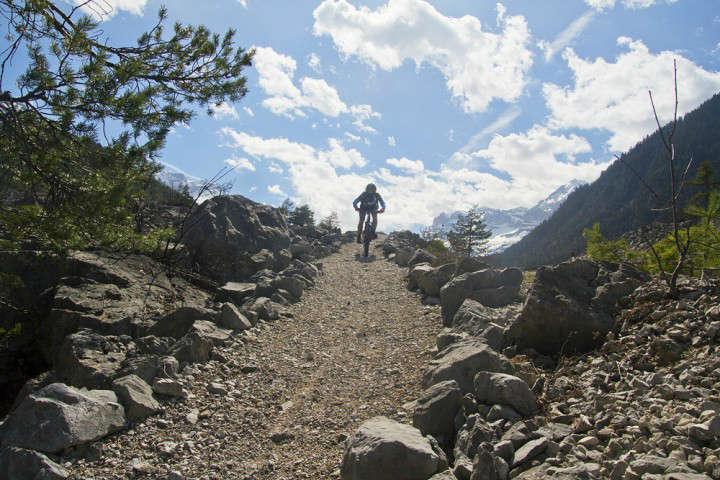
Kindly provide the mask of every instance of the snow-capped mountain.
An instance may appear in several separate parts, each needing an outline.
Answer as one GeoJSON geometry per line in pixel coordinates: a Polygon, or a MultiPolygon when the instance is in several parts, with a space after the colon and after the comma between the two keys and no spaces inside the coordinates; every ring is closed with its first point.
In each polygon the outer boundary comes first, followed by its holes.
{"type": "MultiPolygon", "coordinates": [[[[579,180],[574,180],[560,187],[543,200],[531,208],[516,208],[508,210],[490,209],[484,209],[484,221],[493,234],[488,241],[488,253],[498,253],[521,239],[534,228],[552,215],[572,191],[586,183],[579,180]]],[[[432,228],[438,230],[449,230],[462,212],[454,212],[452,213],[442,213],[433,220],[432,228]]]]}
{"type": "MultiPolygon", "coordinates": [[[[190,196],[194,199],[198,194],[206,183],[206,180],[190,175],[176,167],[166,163],[162,163],[163,169],[156,174],[156,178],[168,186],[180,192],[187,185],[190,196]]],[[[211,189],[202,193],[198,200],[198,204],[218,194],[211,189]]]]}

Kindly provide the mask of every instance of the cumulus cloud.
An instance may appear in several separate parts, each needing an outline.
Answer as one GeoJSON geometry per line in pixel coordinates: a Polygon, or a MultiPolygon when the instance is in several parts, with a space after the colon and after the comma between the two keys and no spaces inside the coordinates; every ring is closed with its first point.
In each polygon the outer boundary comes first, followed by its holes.
{"type": "Polygon", "coordinates": [[[652,89],[661,120],[670,121],[673,108],[673,60],[677,58],[679,87],[680,115],[689,112],[720,89],[720,72],[707,71],[676,52],[664,51],[654,55],[641,41],[620,37],[617,43],[627,49],[616,58],[614,62],[599,58],[593,60],[580,58],[572,49],[565,50],[564,57],[574,75],[574,85],[567,87],[549,83],[543,85],[543,91],[550,114],[549,127],[557,129],[575,128],[604,130],[612,133],[607,145],[614,151],[625,151],[656,128],[647,92],[652,89]]]}
{"type": "Polygon", "coordinates": [[[367,122],[375,118],[381,118],[380,114],[374,111],[371,105],[363,104],[359,105],[355,105],[351,106],[350,111],[351,114],[354,119],[353,124],[360,131],[368,133],[377,133],[376,129],[368,125],[367,122]]]}
{"type": "Polygon", "coordinates": [[[287,195],[281,188],[278,184],[274,184],[267,187],[267,189],[268,193],[279,196],[283,197],[287,197],[287,195]]]}
{"type": "Polygon", "coordinates": [[[242,157],[234,157],[225,160],[225,163],[231,167],[236,170],[240,170],[255,171],[256,169],[254,165],[246,158],[242,157]]]}
{"type": "Polygon", "coordinates": [[[304,109],[314,109],[327,116],[336,117],[348,111],[348,107],[341,99],[336,89],[328,84],[325,80],[306,77],[300,78],[299,87],[295,85],[293,77],[297,66],[296,62],[292,57],[281,54],[269,47],[255,47],[254,63],[259,75],[259,85],[268,96],[262,103],[267,108],[275,114],[282,115],[289,117],[306,116],[304,109]]]}
{"type": "Polygon", "coordinates": [[[419,173],[424,171],[425,169],[423,162],[419,160],[414,161],[404,157],[402,158],[390,158],[386,160],[386,163],[399,169],[407,172],[414,173],[419,173]]]}
{"type": "Polygon", "coordinates": [[[388,144],[389,146],[394,147],[397,145],[397,142],[394,136],[388,136],[387,138],[388,144]]]}
{"type": "Polygon", "coordinates": [[[592,162],[578,163],[576,156],[589,151],[589,145],[582,137],[553,135],[541,127],[535,127],[524,135],[496,137],[487,149],[476,152],[476,160],[490,163],[493,168],[506,172],[506,178],[478,170],[473,166],[442,166],[437,169],[427,169],[422,161],[403,158],[389,158],[385,164],[392,168],[381,167],[361,175],[352,167],[364,165],[365,161],[359,153],[346,149],[337,141],[329,140],[327,149],[319,149],[283,138],[265,138],[227,128],[222,131],[230,140],[230,145],[253,157],[282,164],[287,168],[294,198],[308,204],[322,217],[336,210],[344,227],[351,229],[357,219],[350,202],[370,180],[376,182],[388,204],[388,210],[383,219],[384,228],[409,228],[419,224],[429,224],[435,216],[444,211],[466,209],[475,204],[497,208],[532,205],[546,196],[559,185],[575,178],[593,180],[606,165],[592,162]],[[557,170],[557,175],[551,175],[552,170],[557,170]]]}
{"type": "Polygon", "coordinates": [[[625,7],[631,9],[640,9],[647,8],[659,3],[675,3],[679,0],[622,0],[619,2],[616,0],[585,0],[586,4],[597,10],[604,10],[614,8],[617,3],[621,3],[625,7]]]}
{"type": "Polygon", "coordinates": [[[319,73],[321,70],[321,62],[320,58],[317,54],[313,52],[308,57],[308,66],[314,71],[319,73]]]}
{"type": "Polygon", "coordinates": [[[211,105],[209,109],[213,117],[217,119],[239,119],[239,114],[234,106],[226,102],[223,102],[217,105],[211,105]]]}
{"type": "Polygon", "coordinates": [[[496,33],[484,30],[478,18],[468,15],[459,18],[445,16],[425,0],[391,0],[374,10],[367,7],[356,7],[346,0],[324,0],[314,11],[314,35],[329,35],[340,53],[346,56],[355,56],[371,65],[388,71],[398,68],[408,59],[418,66],[427,64],[441,71],[445,77],[447,86],[454,98],[458,99],[466,112],[483,112],[492,100],[514,101],[522,94],[532,62],[532,54],[528,47],[530,35],[526,20],[521,16],[506,16],[504,7],[498,3],[498,27],[500,31],[496,33]]]}

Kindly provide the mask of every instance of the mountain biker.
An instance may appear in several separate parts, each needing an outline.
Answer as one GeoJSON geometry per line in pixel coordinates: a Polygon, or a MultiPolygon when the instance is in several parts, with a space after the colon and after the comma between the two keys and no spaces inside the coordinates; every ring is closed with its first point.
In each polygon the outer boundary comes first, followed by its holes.
{"type": "Polygon", "coordinates": [[[354,200],[353,205],[354,209],[359,213],[359,219],[356,242],[361,244],[361,233],[363,229],[363,225],[365,218],[368,214],[372,216],[372,227],[374,232],[377,225],[377,214],[385,212],[385,203],[381,196],[377,191],[376,185],[371,183],[366,186],[366,190],[362,193],[354,200]]]}

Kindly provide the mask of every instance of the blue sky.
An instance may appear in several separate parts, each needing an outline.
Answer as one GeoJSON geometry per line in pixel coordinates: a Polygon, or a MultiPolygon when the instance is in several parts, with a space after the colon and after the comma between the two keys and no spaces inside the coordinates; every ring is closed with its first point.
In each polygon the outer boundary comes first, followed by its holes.
{"type": "MultiPolygon", "coordinates": [[[[382,227],[410,227],[430,223],[439,212],[469,208],[473,204],[497,208],[529,207],[571,179],[594,180],[617,152],[626,150],[654,129],[646,90],[654,90],[662,117],[668,120],[672,97],[672,60],[678,59],[681,111],[689,111],[720,90],[720,0],[510,0],[505,2],[396,0],[294,0],[210,0],[203,2],[175,0],[167,3],[171,21],[202,24],[218,32],[235,27],[239,45],[258,49],[254,67],[247,71],[250,92],[242,102],[220,106],[212,118],[201,111],[189,125],[174,128],[161,159],[195,177],[211,177],[227,164],[235,166],[233,191],[276,206],[288,195],[299,203],[308,203],[322,216],[336,210],[346,228],[354,222],[350,203],[369,180],[377,183],[389,206],[382,227]]],[[[151,0],[109,0],[117,9],[102,25],[111,43],[131,42],[151,25],[162,2],[151,0]]]]}

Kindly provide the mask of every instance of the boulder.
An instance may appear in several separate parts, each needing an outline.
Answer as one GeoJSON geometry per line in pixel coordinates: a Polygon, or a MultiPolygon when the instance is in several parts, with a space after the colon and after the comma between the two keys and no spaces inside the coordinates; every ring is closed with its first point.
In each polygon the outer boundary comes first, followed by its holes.
{"type": "MultiPolygon", "coordinates": [[[[393,232],[387,236],[382,245],[383,254],[386,256],[393,254],[397,254],[401,251],[410,251],[410,256],[412,256],[417,248],[422,248],[426,243],[419,235],[408,230],[404,231],[393,232]]],[[[410,258],[409,256],[406,261],[410,258]]]]}
{"type": "Polygon", "coordinates": [[[118,403],[115,393],[108,390],[79,390],[60,383],[53,383],[28,396],[7,418],[1,429],[3,445],[30,449],[48,453],[56,453],[70,447],[94,441],[121,429],[125,424],[125,415],[123,407],[118,403]]]}
{"type": "Polygon", "coordinates": [[[522,281],[522,272],[518,269],[510,268],[501,270],[495,269],[488,269],[467,273],[454,278],[442,287],[440,293],[443,317],[447,323],[451,320],[464,301],[469,298],[477,301],[486,306],[493,307],[499,307],[511,303],[517,299],[522,281]]]}
{"type": "Polygon", "coordinates": [[[437,383],[424,391],[418,399],[412,403],[412,413],[413,425],[425,435],[431,435],[442,442],[449,444],[455,433],[454,422],[455,417],[461,405],[462,393],[456,381],[450,380],[437,383]]]}
{"type": "Polygon", "coordinates": [[[425,250],[421,249],[417,249],[409,260],[407,265],[411,268],[416,265],[423,263],[432,264],[436,262],[438,258],[433,255],[425,250]]]}
{"type": "Polygon", "coordinates": [[[212,340],[206,337],[196,330],[188,333],[173,346],[170,352],[173,357],[180,363],[200,363],[208,361],[214,345],[212,340]]]}
{"type": "Polygon", "coordinates": [[[476,257],[463,257],[456,261],[454,275],[457,276],[490,268],[488,264],[476,257]]]}
{"type": "Polygon", "coordinates": [[[418,287],[425,295],[432,296],[439,296],[441,288],[452,278],[454,268],[454,264],[447,264],[422,272],[417,278],[417,283],[418,287]]]}
{"type": "Polygon", "coordinates": [[[530,440],[519,448],[514,455],[512,465],[513,468],[527,463],[531,461],[543,453],[544,453],[547,448],[549,441],[546,437],[541,437],[534,440],[530,440]]]}
{"type": "Polygon", "coordinates": [[[263,254],[263,260],[253,256],[264,250],[273,255],[290,247],[290,235],[285,217],[279,209],[257,203],[238,195],[231,196],[218,196],[204,202],[187,221],[190,227],[186,232],[183,240],[194,260],[200,266],[201,272],[216,280],[224,282],[247,278],[261,268],[271,268],[277,265],[267,265],[269,256],[263,254]]]}
{"type": "Polygon", "coordinates": [[[152,388],[142,379],[135,375],[129,375],[116,379],[113,383],[113,389],[121,403],[124,406],[127,419],[132,422],[137,422],[157,413],[161,409],[160,405],[153,396],[152,388]]]}
{"type": "Polygon", "coordinates": [[[448,319],[443,319],[444,326],[449,326],[472,335],[476,335],[485,330],[491,322],[497,318],[494,309],[485,306],[479,302],[468,298],[464,300],[453,316],[448,319]]]}
{"type": "Polygon", "coordinates": [[[186,398],[188,394],[180,383],[176,380],[168,378],[156,378],[153,383],[152,388],[155,393],[169,397],[182,398],[186,398]]]}
{"type": "Polygon", "coordinates": [[[509,327],[508,336],[520,349],[529,348],[545,354],[557,354],[562,348],[565,353],[586,352],[597,346],[614,326],[613,316],[618,312],[617,299],[630,293],[642,283],[646,276],[628,265],[602,264],[585,259],[574,259],[551,267],[543,267],[539,269],[521,312],[509,327]]]}
{"type": "Polygon", "coordinates": [[[279,312],[275,304],[271,300],[270,298],[263,297],[259,297],[247,306],[248,309],[256,313],[258,318],[264,320],[277,320],[279,317],[279,312]]]}
{"type": "Polygon", "coordinates": [[[399,423],[384,417],[375,417],[363,423],[350,440],[342,461],[340,477],[344,480],[426,480],[447,467],[447,462],[442,453],[433,448],[432,443],[413,427],[399,423]]]}
{"type": "Polygon", "coordinates": [[[512,364],[503,356],[488,346],[473,339],[468,339],[451,345],[430,362],[428,367],[423,376],[423,386],[427,387],[446,380],[455,380],[463,393],[470,393],[474,391],[473,381],[476,374],[481,371],[485,371],[505,373],[515,373],[512,364]]]}
{"type": "Polygon", "coordinates": [[[173,311],[165,315],[161,318],[149,329],[148,334],[159,337],[164,337],[181,338],[188,332],[196,321],[201,320],[212,320],[216,315],[214,311],[202,307],[194,306],[184,306],[173,311]]]}
{"type": "Polygon", "coordinates": [[[241,331],[250,329],[253,326],[249,319],[243,315],[235,305],[231,303],[222,303],[220,312],[219,321],[221,326],[234,331],[241,331]]]}
{"type": "Polygon", "coordinates": [[[474,381],[475,396],[478,402],[491,405],[496,404],[508,405],[524,415],[532,415],[538,408],[537,401],[534,394],[525,382],[519,378],[508,374],[482,371],[476,374],[474,381]]]}
{"type": "Polygon", "coordinates": [[[408,290],[415,290],[419,288],[419,278],[428,274],[433,270],[433,267],[429,264],[422,263],[411,267],[408,276],[408,282],[407,286],[408,290]]]}
{"type": "Polygon", "coordinates": [[[139,355],[126,358],[122,363],[122,367],[117,373],[116,377],[123,377],[129,375],[134,375],[149,383],[158,375],[160,367],[160,358],[155,355],[139,355]]]}
{"type": "Polygon", "coordinates": [[[221,287],[220,288],[220,295],[223,300],[228,300],[236,304],[241,304],[248,298],[254,296],[256,287],[255,283],[232,282],[228,282],[221,287]]]}
{"type": "Polygon", "coordinates": [[[126,346],[116,337],[107,337],[90,330],[84,329],[66,337],[55,357],[54,368],[57,378],[61,381],[77,387],[94,388],[108,388],[121,369],[126,356],[126,346]]]}
{"type": "Polygon", "coordinates": [[[210,341],[214,346],[221,346],[226,344],[231,337],[231,331],[219,327],[212,322],[203,320],[195,321],[191,329],[188,333],[190,334],[195,333],[201,337],[210,341]]]}
{"type": "Polygon", "coordinates": [[[43,454],[36,451],[13,447],[9,447],[0,450],[0,477],[4,480],[61,480],[69,478],[69,474],[64,468],[53,461],[43,454]]]}

